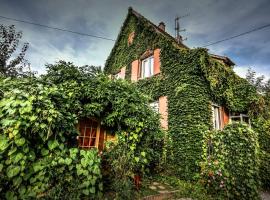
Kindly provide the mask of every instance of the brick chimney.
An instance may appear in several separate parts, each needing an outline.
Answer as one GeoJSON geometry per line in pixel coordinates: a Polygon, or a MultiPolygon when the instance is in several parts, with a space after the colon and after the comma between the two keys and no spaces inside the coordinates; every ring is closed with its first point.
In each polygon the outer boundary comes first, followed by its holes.
{"type": "Polygon", "coordinates": [[[161,30],[165,31],[165,23],[164,22],[160,22],[158,26],[161,30]]]}

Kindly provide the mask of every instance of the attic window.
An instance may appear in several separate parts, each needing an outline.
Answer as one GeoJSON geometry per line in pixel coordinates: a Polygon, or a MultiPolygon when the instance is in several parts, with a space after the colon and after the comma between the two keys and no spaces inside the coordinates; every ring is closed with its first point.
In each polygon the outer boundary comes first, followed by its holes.
{"type": "Polygon", "coordinates": [[[135,32],[134,31],[130,33],[128,37],[128,46],[130,46],[133,42],[135,36],[135,32]]]}
{"type": "Polygon", "coordinates": [[[141,78],[144,78],[149,77],[154,75],[154,58],[155,57],[151,56],[150,57],[143,59],[141,63],[141,71],[140,69],[141,74],[141,78]]]}
{"type": "Polygon", "coordinates": [[[154,112],[159,113],[159,102],[157,101],[153,101],[155,102],[152,102],[149,104],[153,111],[156,111],[154,112]]]}

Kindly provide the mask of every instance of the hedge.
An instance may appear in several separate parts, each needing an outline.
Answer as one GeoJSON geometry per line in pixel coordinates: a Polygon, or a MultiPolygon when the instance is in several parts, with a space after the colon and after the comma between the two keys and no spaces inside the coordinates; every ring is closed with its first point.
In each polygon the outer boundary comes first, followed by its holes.
{"type": "Polygon", "coordinates": [[[201,163],[201,181],[207,188],[209,192],[223,196],[226,199],[239,199],[248,200],[259,199],[258,190],[260,182],[258,174],[259,170],[259,152],[258,135],[245,124],[234,123],[225,127],[224,131],[215,131],[209,132],[205,135],[204,152],[204,162],[201,163]]]}

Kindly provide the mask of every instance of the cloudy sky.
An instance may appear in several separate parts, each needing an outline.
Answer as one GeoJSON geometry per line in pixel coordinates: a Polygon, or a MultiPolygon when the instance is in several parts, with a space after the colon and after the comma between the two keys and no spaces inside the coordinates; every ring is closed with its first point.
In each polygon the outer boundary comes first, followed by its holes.
{"type": "MultiPolygon", "coordinates": [[[[32,22],[94,35],[115,39],[126,16],[128,11],[128,7],[131,6],[137,11],[156,24],[161,21],[165,22],[167,32],[174,35],[174,19],[176,15],[184,15],[189,14],[189,16],[182,19],[181,26],[187,30],[182,33],[183,37],[188,39],[183,43],[190,47],[199,47],[215,41],[229,37],[270,23],[270,0],[264,0],[176,0],[79,0],[0,0],[0,15],[3,16],[32,22]]],[[[0,18],[0,24],[10,25],[15,23],[17,30],[23,31],[23,41],[30,43],[30,47],[27,53],[27,58],[30,62],[32,68],[40,73],[45,73],[45,63],[53,63],[60,59],[74,62],[77,65],[98,65],[103,66],[107,57],[112,49],[114,42],[100,39],[67,33],[12,21],[0,18]]],[[[270,79],[270,27],[262,30],[248,34],[238,38],[207,47],[211,53],[228,56],[236,63],[235,71],[243,77],[249,67],[256,71],[258,75],[264,75],[270,79]]]]}

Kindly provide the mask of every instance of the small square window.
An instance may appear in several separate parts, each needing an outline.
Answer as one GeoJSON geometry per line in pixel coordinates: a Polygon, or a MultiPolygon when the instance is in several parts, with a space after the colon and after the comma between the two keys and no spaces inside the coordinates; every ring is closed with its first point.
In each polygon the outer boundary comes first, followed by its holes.
{"type": "Polygon", "coordinates": [[[141,78],[144,78],[149,77],[154,75],[154,58],[155,57],[151,56],[147,58],[142,60],[141,65],[141,78]]]}
{"type": "Polygon", "coordinates": [[[118,73],[114,75],[113,76],[114,79],[123,79],[121,76],[121,72],[118,73]]]}
{"type": "Polygon", "coordinates": [[[159,113],[159,103],[160,102],[157,101],[153,102],[149,104],[152,109],[157,113],[159,113]]]}

